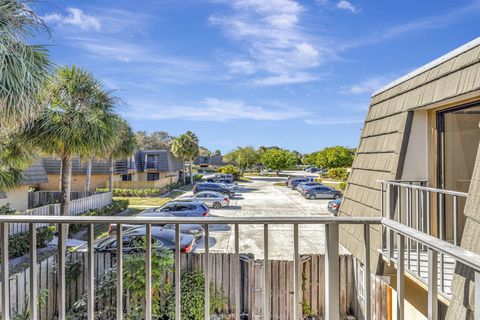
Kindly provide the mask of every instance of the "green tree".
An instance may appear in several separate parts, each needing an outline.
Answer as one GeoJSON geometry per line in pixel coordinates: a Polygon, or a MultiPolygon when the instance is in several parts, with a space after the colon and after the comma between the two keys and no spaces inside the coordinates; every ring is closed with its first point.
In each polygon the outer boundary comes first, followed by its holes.
{"type": "Polygon", "coordinates": [[[355,149],[345,147],[341,146],[335,146],[333,147],[329,147],[325,148],[317,153],[316,156],[315,164],[320,167],[325,167],[330,169],[332,168],[347,167],[351,167],[354,159],[355,153],[355,149]]]}
{"type": "Polygon", "coordinates": [[[210,156],[212,154],[206,147],[200,146],[199,147],[199,154],[197,155],[202,156],[210,156]]]}
{"type": "Polygon", "coordinates": [[[262,163],[268,168],[274,170],[278,174],[282,170],[294,165],[297,160],[296,155],[291,152],[287,150],[279,149],[268,149],[262,154],[261,159],[262,163]]]}
{"type": "Polygon", "coordinates": [[[39,93],[44,86],[51,66],[47,51],[43,46],[31,45],[25,42],[37,29],[42,28],[49,31],[42,22],[28,6],[25,2],[14,0],[1,0],[0,5],[0,133],[0,190],[8,190],[22,181],[22,173],[31,163],[33,157],[30,143],[23,144],[19,137],[18,129],[31,121],[45,106],[39,102],[38,97],[39,93]]]}
{"type": "Polygon", "coordinates": [[[185,163],[188,159],[190,166],[190,180],[193,185],[192,172],[193,159],[199,154],[198,138],[193,132],[187,131],[186,133],[181,135],[174,140],[171,146],[171,152],[177,157],[182,159],[184,171],[183,169],[183,175],[184,183],[186,183],[186,176],[185,163]]]}
{"type": "Polygon", "coordinates": [[[251,146],[245,147],[238,147],[234,150],[225,155],[224,158],[227,162],[233,164],[239,168],[243,173],[246,169],[251,168],[256,164],[257,164],[260,158],[256,150],[251,146]]]}
{"type": "Polygon", "coordinates": [[[73,157],[82,157],[108,150],[111,145],[115,143],[115,122],[112,113],[114,102],[110,96],[106,95],[100,82],[96,80],[92,74],[75,66],[70,67],[66,66],[57,69],[53,75],[51,80],[46,88],[44,97],[48,106],[28,128],[25,133],[43,152],[60,158],[62,167],[61,172],[61,215],[70,215],[71,163],[73,157]]]}
{"type": "Polygon", "coordinates": [[[139,149],[146,150],[168,150],[174,138],[165,131],[156,131],[149,134],[145,131],[137,131],[135,134],[136,142],[139,149]]]}

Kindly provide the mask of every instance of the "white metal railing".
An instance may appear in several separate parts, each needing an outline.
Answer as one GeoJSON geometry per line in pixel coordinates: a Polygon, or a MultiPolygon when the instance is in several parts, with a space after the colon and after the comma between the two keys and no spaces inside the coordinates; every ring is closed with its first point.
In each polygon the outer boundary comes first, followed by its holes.
{"type": "MultiPolygon", "coordinates": [[[[475,271],[476,298],[480,297],[480,255],[471,252],[390,219],[378,217],[335,217],[331,216],[303,217],[237,217],[233,218],[219,217],[185,218],[130,217],[116,216],[112,217],[64,216],[0,216],[1,283],[8,283],[9,268],[8,249],[8,226],[12,223],[28,223],[30,228],[30,272],[29,303],[32,320],[38,318],[37,296],[37,271],[36,226],[42,223],[57,224],[58,236],[58,288],[57,301],[59,306],[58,319],[66,319],[66,246],[64,235],[68,224],[88,224],[87,251],[87,272],[88,276],[87,309],[88,320],[93,320],[95,311],[93,230],[95,224],[117,224],[117,234],[116,263],[117,273],[116,296],[116,319],[121,320],[124,316],[122,267],[123,240],[122,224],[146,225],[145,319],[150,320],[152,316],[152,299],[150,294],[152,286],[152,225],[167,224],[175,224],[175,275],[174,279],[175,297],[175,320],[181,319],[180,229],[180,224],[204,224],[205,236],[208,240],[210,225],[227,224],[234,226],[235,244],[235,318],[240,320],[240,262],[239,249],[240,243],[239,224],[263,224],[264,250],[263,285],[263,319],[270,319],[270,276],[268,242],[269,244],[269,226],[276,224],[289,224],[293,226],[294,258],[293,278],[294,310],[295,319],[302,319],[301,288],[299,249],[299,225],[325,225],[325,308],[324,319],[329,320],[339,320],[339,224],[352,224],[363,225],[365,258],[363,278],[365,291],[364,319],[372,319],[371,303],[370,238],[371,225],[381,225],[393,235],[397,236],[398,255],[397,260],[397,319],[404,319],[404,258],[403,249],[406,238],[421,244],[427,248],[429,253],[429,319],[437,319],[438,306],[437,295],[437,280],[436,267],[438,254],[447,254],[475,271]]],[[[9,308],[10,289],[8,285],[2,285],[0,294],[2,320],[11,320],[9,308]]],[[[205,318],[210,319],[210,285],[205,280],[205,318]]],[[[209,279],[209,242],[206,240],[204,268],[205,279],[209,279]]],[[[480,308],[475,308],[475,319],[480,319],[480,308]]]]}
{"type": "MultiPolygon", "coordinates": [[[[467,198],[467,193],[429,187],[426,186],[426,181],[386,180],[378,180],[381,185],[381,206],[382,216],[399,222],[409,227],[451,243],[459,246],[461,237],[459,202],[467,198]],[[447,223],[446,206],[447,200],[451,201],[451,224],[447,223]]],[[[428,251],[426,247],[409,238],[405,248],[407,272],[426,284],[428,280],[428,275],[422,273],[422,265],[427,263],[426,258],[428,251]]],[[[439,271],[440,275],[440,291],[446,298],[450,298],[451,289],[446,278],[446,267],[452,263],[452,258],[440,253],[439,271]]],[[[387,229],[383,228],[381,249],[387,261],[391,261],[400,252],[394,249],[394,239],[392,233],[387,229]]],[[[454,271],[450,269],[448,276],[452,276],[454,271]]]]}

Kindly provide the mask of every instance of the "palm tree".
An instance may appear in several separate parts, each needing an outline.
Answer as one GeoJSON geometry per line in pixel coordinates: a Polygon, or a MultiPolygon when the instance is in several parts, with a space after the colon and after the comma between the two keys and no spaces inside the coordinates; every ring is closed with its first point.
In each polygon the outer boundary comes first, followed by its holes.
{"type": "Polygon", "coordinates": [[[178,136],[180,137],[175,138],[172,143],[171,146],[171,151],[174,156],[181,159],[182,160],[183,170],[183,184],[186,184],[185,160],[186,158],[185,140],[182,136],[178,136]]]}
{"type": "Polygon", "coordinates": [[[114,160],[123,159],[130,157],[136,149],[137,145],[136,137],[133,131],[127,122],[119,116],[115,115],[114,119],[115,123],[116,139],[115,143],[111,147],[109,152],[108,152],[110,164],[109,191],[113,191],[114,160]]]}
{"type": "MultiPolygon", "coordinates": [[[[45,100],[49,105],[32,124],[28,126],[25,133],[43,152],[60,157],[62,166],[61,175],[61,215],[70,215],[71,164],[72,158],[76,156],[82,157],[94,154],[99,151],[105,150],[115,142],[115,134],[113,130],[115,126],[115,121],[111,111],[115,101],[98,103],[98,96],[104,96],[103,87],[92,74],[75,66],[70,67],[66,66],[57,69],[46,89],[45,100]]],[[[105,96],[105,101],[109,100],[105,96]]]]}
{"type": "Polygon", "coordinates": [[[188,131],[184,134],[186,141],[186,157],[189,161],[189,166],[190,182],[193,186],[194,180],[193,182],[192,169],[193,161],[196,156],[198,156],[199,152],[199,140],[197,136],[193,132],[189,131],[188,131]]]}
{"type": "Polygon", "coordinates": [[[26,169],[31,162],[32,157],[26,155],[30,153],[25,149],[28,145],[20,146],[17,129],[33,119],[42,109],[42,104],[38,103],[38,95],[46,80],[46,76],[49,72],[51,65],[48,59],[48,54],[44,47],[36,45],[30,45],[24,41],[36,28],[43,27],[48,31],[40,19],[30,10],[26,4],[15,0],[0,0],[0,130],[0,189],[5,190],[17,185],[22,179],[22,171],[26,169]],[[20,153],[18,147],[25,151],[20,153]]]}

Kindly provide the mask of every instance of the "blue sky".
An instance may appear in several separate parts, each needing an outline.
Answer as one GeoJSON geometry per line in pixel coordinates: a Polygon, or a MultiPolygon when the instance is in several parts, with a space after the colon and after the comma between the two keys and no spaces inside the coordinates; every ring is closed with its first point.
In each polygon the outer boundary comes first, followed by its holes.
{"type": "Polygon", "coordinates": [[[331,145],[357,146],[371,93],[396,78],[479,36],[480,1],[454,0],[351,1],[339,0],[188,0],[136,1],[131,0],[51,1],[34,3],[34,8],[52,28],[52,37],[35,40],[49,46],[54,61],[58,64],[76,64],[91,71],[127,103],[119,110],[136,130],[157,131],[164,130],[175,136],[190,129],[198,134],[201,144],[212,150],[219,149],[226,152],[240,145],[275,145],[307,153],[331,145]]]}

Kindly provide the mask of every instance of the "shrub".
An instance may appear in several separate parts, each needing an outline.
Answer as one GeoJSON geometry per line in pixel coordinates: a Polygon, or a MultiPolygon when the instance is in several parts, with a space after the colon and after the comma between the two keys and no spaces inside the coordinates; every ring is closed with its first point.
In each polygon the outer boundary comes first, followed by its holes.
{"type": "Polygon", "coordinates": [[[11,208],[9,204],[7,204],[5,205],[0,207],[0,215],[12,215],[17,214],[17,212],[16,210],[11,208]]]}
{"type": "Polygon", "coordinates": [[[347,184],[346,182],[342,182],[339,184],[339,188],[341,191],[345,191],[347,184]]]}
{"type": "Polygon", "coordinates": [[[344,168],[333,168],[328,171],[327,175],[332,179],[338,180],[345,181],[348,179],[348,173],[346,169],[344,168]]]}
{"type": "MultiPolygon", "coordinates": [[[[14,258],[22,256],[28,253],[30,248],[29,232],[10,235],[8,239],[9,243],[9,257],[14,258]]],[[[37,248],[42,248],[46,247],[49,242],[53,239],[55,231],[55,226],[50,226],[46,227],[37,228],[37,248]]]]}
{"type": "MultiPolygon", "coordinates": [[[[160,188],[138,189],[128,189],[117,188],[113,189],[113,196],[118,197],[155,197],[160,196],[164,194],[169,191],[169,188],[160,188]]],[[[105,188],[98,188],[97,191],[104,192],[109,190],[105,188]]],[[[174,188],[173,184],[171,187],[174,188]]]]}
{"type": "MultiPolygon", "coordinates": [[[[195,174],[193,177],[194,182],[197,181],[201,180],[203,177],[203,175],[201,174],[195,174]]],[[[188,175],[186,178],[186,184],[190,184],[190,178],[188,175]]],[[[172,188],[173,190],[173,187],[172,188]]]]}
{"type": "Polygon", "coordinates": [[[218,169],[218,172],[225,174],[233,174],[235,179],[238,179],[241,175],[241,174],[240,170],[236,167],[232,165],[228,165],[223,167],[222,167],[218,169]]]}
{"type": "MultiPolygon", "coordinates": [[[[127,209],[130,201],[122,199],[123,200],[113,200],[111,204],[107,206],[101,207],[103,208],[94,209],[82,214],[84,216],[114,216],[123,211],[127,209]]],[[[87,227],[87,224],[69,224],[69,232],[75,233],[87,227]]]]}

